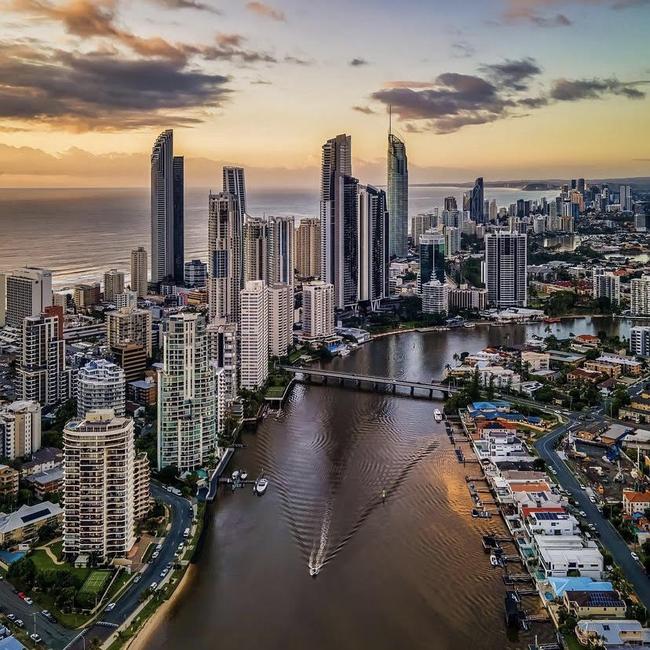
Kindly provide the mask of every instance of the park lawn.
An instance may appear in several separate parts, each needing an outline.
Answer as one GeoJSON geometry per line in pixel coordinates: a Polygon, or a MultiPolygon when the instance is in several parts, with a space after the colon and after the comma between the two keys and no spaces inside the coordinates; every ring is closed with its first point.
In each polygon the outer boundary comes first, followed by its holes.
{"type": "Polygon", "coordinates": [[[86,568],[76,568],[72,565],[68,564],[64,564],[58,565],[53,563],[51,559],[44,550],[36,550],[28,556],[32,560],[38,571],[54,571],[69,570],[77,577],[82,581],[85,581],[91,573],[92,569],[86,568]]]}
{"type": "Polygon", "coordinates": [[[49,547],[52,552],[58,559],[62,559],[63,549],[63,540],[59,540],[59,541],[53,543],[49,545],[49,547]]]}
{"type": "Polygon", "coordinates": [[[103,570],[93,570],[88,577],[78,593],[87,595],[91,597],[95,597],[104,591],[112,572],[103,570]]]}
{"type": "Polygon", "coordinates": [[[265,397],[268,398],[281,398],[286,390],[286,385],[282,386],[271,386],[266,390],[265,397]]]}

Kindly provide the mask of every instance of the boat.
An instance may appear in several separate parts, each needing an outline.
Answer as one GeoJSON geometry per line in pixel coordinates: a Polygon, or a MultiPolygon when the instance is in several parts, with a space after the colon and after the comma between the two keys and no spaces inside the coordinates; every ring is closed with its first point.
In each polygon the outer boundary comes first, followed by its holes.
{"type": "Polygon", "coordinates": [[[309,571],[310,576],[315,578],[318,574],[319,570],[317,567],[311,567],[310,566],[309,571]]]}
{"type": "Polygon", "coordinates": [[[543,322],[548,323],[559,323],[561,322],[561,318],[557,317],[547,317],[543,319],[543,322]]]}
{"type": "Polygon", "coordinates": [[[258,478],[255,484],[255,490],[256,494],[260,495],[264,494],[268,487],[268,479],[262,477],[258,478]]]}
{"type": "Polygon", "coordinates": [[[240,477],[240,471],[238,470],[234,470],[231,476],[231,477],[233,481],[237,481],[240,477]]]}
{"type": "Polygon", "coordinates": [[[493,554],[491,554],[490,557],[490,562],[493,567],[495,567],[499,565],[499,561],[497,557],[493,554]]]}
{"type": "Polygon", "coordinates": [[[473,508],[471,512],[471,516],[474,518],[476,518],[480,517],[479,509],[473,508]]]}
{"type": "Polygon", "coordinates": [[[434,412],[434,420],[438,422],[442,421],[443,420],[443,416],[441,411],[439,409],[435,409],[434,412]]]}
{"type": "Polygon", "coordinates": [[[248,474],[246,471],[242,471],[240,475],[241,480],[244,481],[248,478],[248,474]]]}
{"type": "Polygon", "coordinates": [[[467,323],[464,323],[463,327],[466,328],[470,329],[475,327],[475,323],[471,322],[467,323]]]}
{"type": "Polygon", "coordinates": [[[344,348],[339,352],[339,356],[342,357],[346,357],[350,354],[350,350],[348,348],[344,348]]]}

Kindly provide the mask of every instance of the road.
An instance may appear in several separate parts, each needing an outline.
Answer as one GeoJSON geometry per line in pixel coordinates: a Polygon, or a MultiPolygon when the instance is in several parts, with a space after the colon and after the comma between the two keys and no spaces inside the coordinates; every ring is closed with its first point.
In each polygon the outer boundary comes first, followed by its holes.
{"type": "Polygon", "coordinates": [[[15,594],[12,585],[3,579],[0,583],[0,602],[5,614],[13,614],[25,624],[24,630],[30,634],[37,632],[44,640],[45,647],[60,650],[66,646],[75,636],[75,632],[58,624],[53,624],[40,613],[41,609],[35,604],[30,606],[15,594]]]}
{"type": "Polygon", "coordinates": [[[646,608],[650,610],[650,579],[645,573],[643,566],[631,556],[629,548],[611,522],[602,516],[596,505],[591,502],[573,474],[559,457],[555,449],[560,437],[566,434],[570,426],[579,422],[577,413],[571,415],[566,423],[536,442],[535,447],[547,464],[555,469],[557,478],[562,487],[569,492],[576,501],[581,509],[587,514],[587,520],[595,525],[602,543],[611,554],[615,562],[632,585],[642,603],[646,608]]]}
{"type": "Polygon", "coordinates": [[[174,555],[181,541],[184,541],[183,533],[186,528],[191,528],[193,515],[193,511],[189,501],[185,498],[166,491],[163,487],[156,483],[151,482],[151,493],[155,498],[165,502],[171,508],[171,527],[164,541],[158,557],[150,562],[146,569],[142,572],[140,580],[136,583],[132,583],[118,600],[114,609],[99,616],[96,623],[85,630],[68,646],[68,650],[84,650],[84,641],[82,637],[89,641],[96,637],[103,641],[113,633],[116,627],[122,624],[137,608],[140,604],[142,595],[154,582],[159,583],[162,579],[160,574],[167,564],[175,562],[174,555]]]}

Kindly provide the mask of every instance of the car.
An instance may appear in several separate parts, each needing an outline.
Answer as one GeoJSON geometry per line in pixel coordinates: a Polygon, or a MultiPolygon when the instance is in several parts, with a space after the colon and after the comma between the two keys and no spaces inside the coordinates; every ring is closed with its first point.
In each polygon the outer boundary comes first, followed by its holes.
{"type": "Polygon", "coordinates": [[[160,577],[163,578],[167,575],[168,571],[166,568],[162,570],[160,574],[160,577]]]}
{"type": "Polygon", "coordinates": [[[141,575],[137,574],[139,575],[136,575],[133,581],[134,583],[138,583],[141,579],[141,575]]]}
{"type": "Polygon", "coordinates": [[[39,634],[35,633],[34,633],[30,635],[30,639],[36,643],[41,643],[42,639],[39,634]]]}
{"type": "Polygon", "coordinates": [[[153,582],[152,584],[151,582],[150,589],[152,590],[156,590],[158,586],[158,584],[157,582],[153,582]]]}
{"type": "Polygon", "coordinates": [[[158,543],[156,546],[156,550],[159,551],[162,549],[162,543],[158,543]]]}
{"type": "Polygon", "coordinates": [[[41,613],[44,617],[48,618],[50,615],[50,614],[49,610],[45,610],[47,609],[43,610],[42,609],[41,613]]]}
{"type": "Polygon", "coordinates": [[[105,611],[108,612],[112,611],[115,608],[116,604],[115,602],[111,602],[106,606],[105,611]]]}
{"type": "Polygon", "coordinates": [[[17,592],[18,597],[23,600],[25,599],[26,595],[24,592],[17,592]]]}
{"type": "Polygon", "coordinates": [[[587,517],[587,513],[585,511],[581,510],[580,509],[579,513],[581,517],[585,518],[587,517]]]}
{"type": "Polygon", "coordinates": [[[548,468],[550,469],[551,473],[554,473],[552,474],[557,475],[557,470],[553,467],[548,468]]]}
{"type": "Polygon", "coordinates": [[[640,561],[640,559],[638,555],[634,552],[631,552],[631,556],[634,560],[639,561],[640,561]]]}
{"type": "Polygon", "coordinates": [[[16,619],[16,615],[12,613],[11,613],[7,615],[7,617],[10,621],[14,621],[16,619]]]}
{"type": "Polygon", "coordinates": [[[20,628],[24,627],[24,622],[21,620],[23,619],[16,619],[14,622],[16,626],[20,627],[20,628]]]}
{"type": "Polygon", "coordinates": [[[33,605],[33,600],[29,597],[25,597],[24,600],[25,603],[29,605],[33,605]]]}
{"type": "Polygon", "coordinates": [[[156,559],[159,555],[159,553],[160,552],[156,551],[152,554],[152,559],[156,559]]]}

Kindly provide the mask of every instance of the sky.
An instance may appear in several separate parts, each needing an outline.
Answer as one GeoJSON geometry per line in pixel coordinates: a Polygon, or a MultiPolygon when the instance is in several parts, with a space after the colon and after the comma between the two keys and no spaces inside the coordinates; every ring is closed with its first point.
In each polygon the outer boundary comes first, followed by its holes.
{"type": "Polygon", "coordinates": [[[467,181],[480,174],[489,180],[650,176],[650,0],[327,0],[141,0],[0,0],[0,187],[48,187],[147,186],[149,150],[161,129],[174,128],[175,154],[186,156],[186,184],[218,187],[221,164],[245,165],[248,183],[263,187],[317,187],[322,142],[342,132],[353,136],[353,172],[363,182],[385,184],[388,107],[392,106],[392,129],[406,141],[411,183],[467,181]]]}

